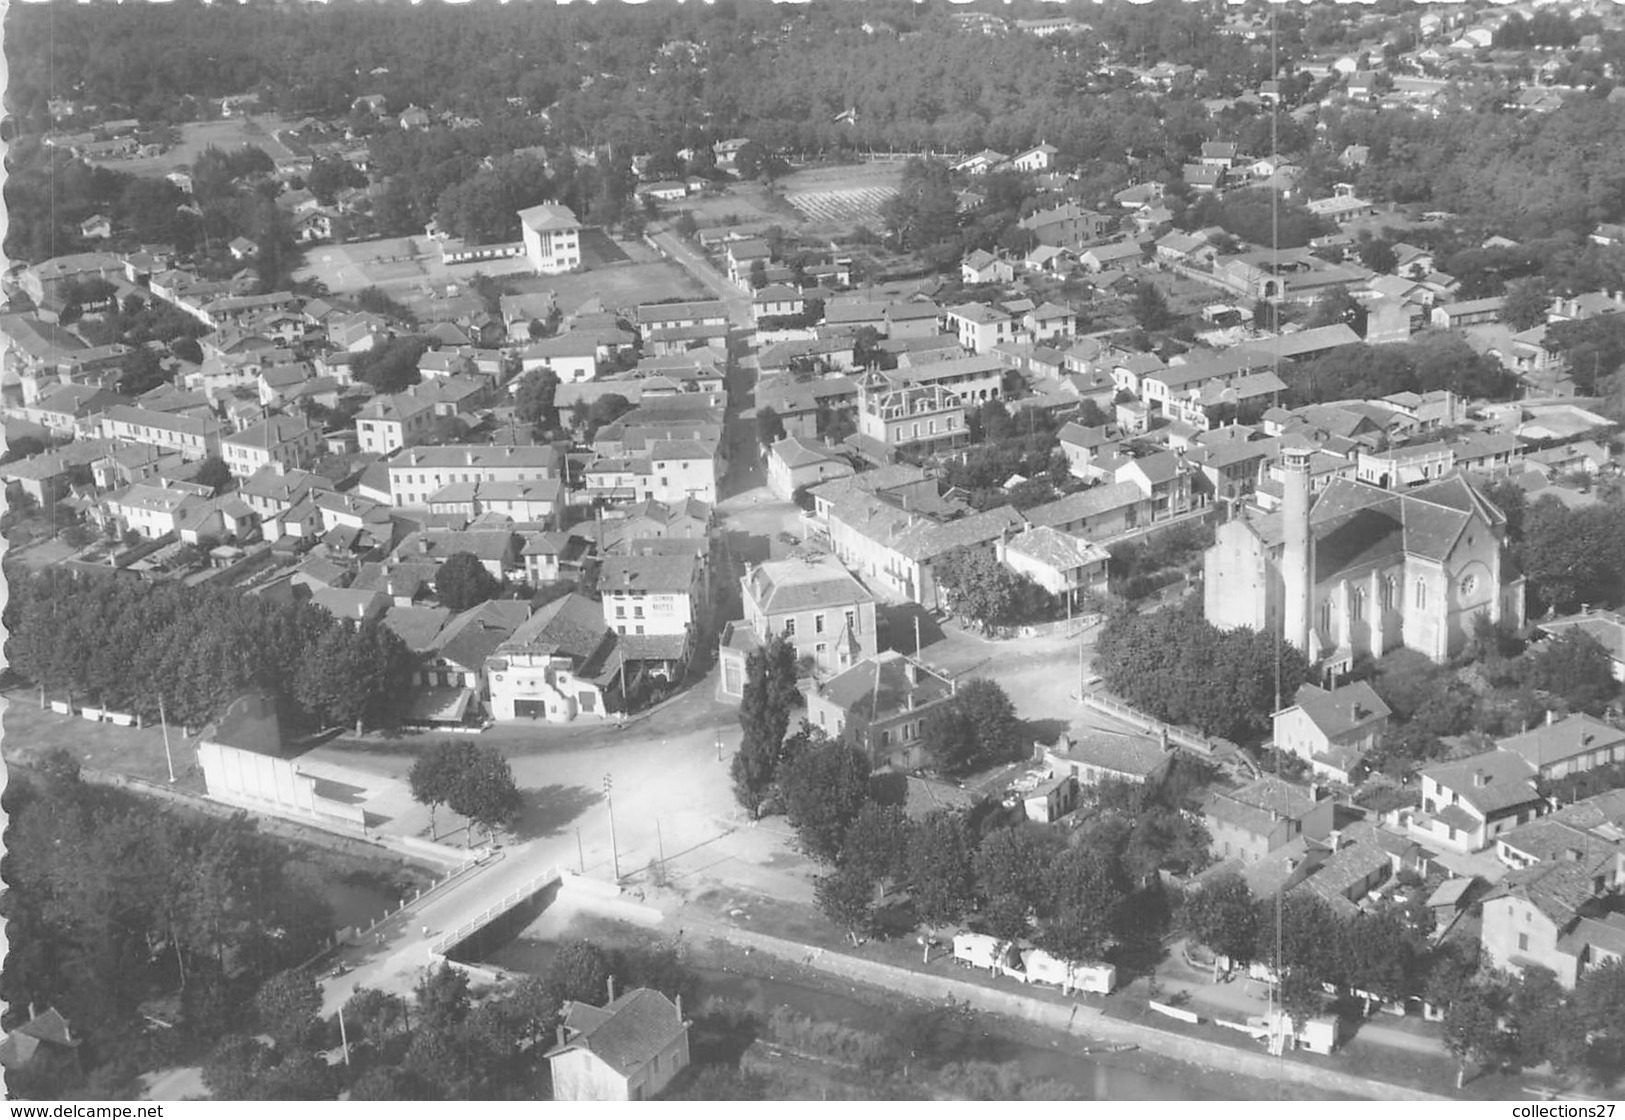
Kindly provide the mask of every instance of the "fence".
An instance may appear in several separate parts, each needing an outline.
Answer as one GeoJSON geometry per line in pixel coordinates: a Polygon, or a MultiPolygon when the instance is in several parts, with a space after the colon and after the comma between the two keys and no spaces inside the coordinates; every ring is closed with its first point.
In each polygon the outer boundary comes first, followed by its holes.
{"type": "Polygon", "coordinates": [[[1085,696],[1084,703],[1088,706],[1151,733],[1165,734],[1171,743],[1194,751],[1206,757],[1213,758],[1235,754],[1238,750],[1235,744],[1223,738],[1203,736],[1184,728],[1162,722],[1105,693],[1097,692],[1085,696]]]}

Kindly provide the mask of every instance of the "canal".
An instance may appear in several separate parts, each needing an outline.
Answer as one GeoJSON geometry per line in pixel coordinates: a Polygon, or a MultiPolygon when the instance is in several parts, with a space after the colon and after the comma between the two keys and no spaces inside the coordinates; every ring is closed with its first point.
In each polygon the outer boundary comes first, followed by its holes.
{"type": "MultiPolygon", "coordinates": [[[[991,1015],[979,1017],[984,1028],[976,1048],[976,1059],[996,1063],[1015,1063],[1026,1078],[1064,1083],[1089,1100],[1192,1100],[1229,1099],[1235,1090],[1210,1081],[1180,1080],[1097,1060],[1081,1052],[1083,1040],[1013,1023],[1001,1031],[1002,1019],[991,1015]],[[1046,1036],[1053,1038],[1048,1046],[1036,1040],[1046,1036]]],[[[811,1018],[877,1034],[895,1034],[905,1029],[906,1016],[921,1004],[886,993],[864,991],[833,979],[816,983],[800,978],[750,974],[714,967],[695,967],[700,995],[728,1001],[764,1015],[781,1006],[811,1018]]],[[[478,955],[480,964],[510,972],[545,973],[557,952],[557,942],[519,936],[484,950],[478,955]]],[[[648,938],[643,930],[631,934],[637,941],[648,938]]]]}

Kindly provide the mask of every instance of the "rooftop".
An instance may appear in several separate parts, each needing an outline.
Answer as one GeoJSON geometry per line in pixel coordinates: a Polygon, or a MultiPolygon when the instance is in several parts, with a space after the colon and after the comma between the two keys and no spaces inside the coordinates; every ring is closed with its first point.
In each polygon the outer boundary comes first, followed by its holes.
{"type": "Polygon", "coordinates": [[[873,597],[834,556],[823,555],[766,562],[751,570],[745,578],[747,590],[761,611],[768,615],[845,606],[873,602],[873,597]]]}

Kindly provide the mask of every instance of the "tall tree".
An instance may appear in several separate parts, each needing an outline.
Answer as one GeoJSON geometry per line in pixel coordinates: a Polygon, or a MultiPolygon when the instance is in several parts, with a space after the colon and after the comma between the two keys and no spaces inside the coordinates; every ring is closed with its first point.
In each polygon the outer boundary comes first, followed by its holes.
{"type": "Polygon", "coordinates": [[[800,848],[820,863],[836,863],[847,833],[867,801],[870,763],[865,751],[843,740],[831,740],[820,730],[804,723],[777,778],[788,821],[796,831],[800,848]]]}
{"type": "Polygon", "coordinates": [[[1054,830],[1032,822],[1023,822],[1013,827],[995,829],[984,836],[976,851],[973,862],[979,893],[985,901],[984,909],[990,929],[1000,938],[1015,939],[1024,936],[1029,932],[1032,917],[1046,909],[1049,901],[1048,869],[1065,841],[1054,830]]]}
{"type": "Polygon", "coordinates": [[[436,829],[435,812],[438,806],[448,803],[456,797],[474,747],[472,743],[455,740],[442,740],[429,748],[415,760],[408,774],[409,787],[414,800],[429,807],[431,818],[431,839],[435,838],[436,829]]]}
{"type": "Polygon", "coordinates": [[[522,800],[509,763],[495,746],[479,745],[460,757],[464,764],[448,799],[449,806],[486,830],[488,839],[494,838],[496,830],[510,824],[520,811],[522,800]]]}
{"type": "Polygon", "coordinates": [[[279,1048],[285,1050],[303,1046],[316,1026],[322,1003],[321,992],[312,974],[305,970],[289,970],[268,978],[255,993],[254,1005],[261,1027],[275,1039],[279,1048]]]}
{"type": "Polygon", "coordinates": [[[871,931],[874,913],[875,882],[859,864],[848,864],[823,875],[817,876],[814,881],[815,899],[820,910],[831,922],[843,928],[854,945],[871,931]]]}
{"type": "Polygon", "coordinates": [[[939,809],[929,814],[915,824],[908,838],[907,857],[912,896],[917,915],[932,930],[956,923],[975,903],[976,886],[973,859],[974,848],[962,815],[939,809]]]}
{"type": "Polygon", "coordinates": [[[1192,936],[1215,952],[1243,964],[1251,959],[1257,939],[1258,906],[1250,890],[1239,874],[1233,872],[1216,876],[1185,895],[1182,914],[1185,927],[1192,936]]]}
{"type": "Polygon", "coordinates": [[[435,588],[442,605],[455,612],[461,612],[496,597],[501,592],[501,584],[474,553],[465,551],[452,554],[435,572],[435,588]]]}
{"type": "Polygon", "coordinates": [[[773,635],[747,658],[746,675],[739,716],[743,731],[741,746],[732,763],[731,772],[736,800],[757,820],[775,781],[785,753],[784,743],[791,713],[802,701],[797,682],[795,647],[782,635],[773,635]]]}

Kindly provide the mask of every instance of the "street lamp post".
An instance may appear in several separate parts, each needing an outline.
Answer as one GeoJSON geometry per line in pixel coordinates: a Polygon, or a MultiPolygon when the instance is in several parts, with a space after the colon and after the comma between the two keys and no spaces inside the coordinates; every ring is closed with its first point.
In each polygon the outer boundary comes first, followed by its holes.
{"type": "Polygon", "coordinates": [[[605,796],[609,819],[612,848],[612,864],[614,876],[614,881],[618,884],[621,878],[618,860],[618,846],[616,836],[612,797],[612,777],[606,773],[603,780],[603,789],[605,796]]]}

